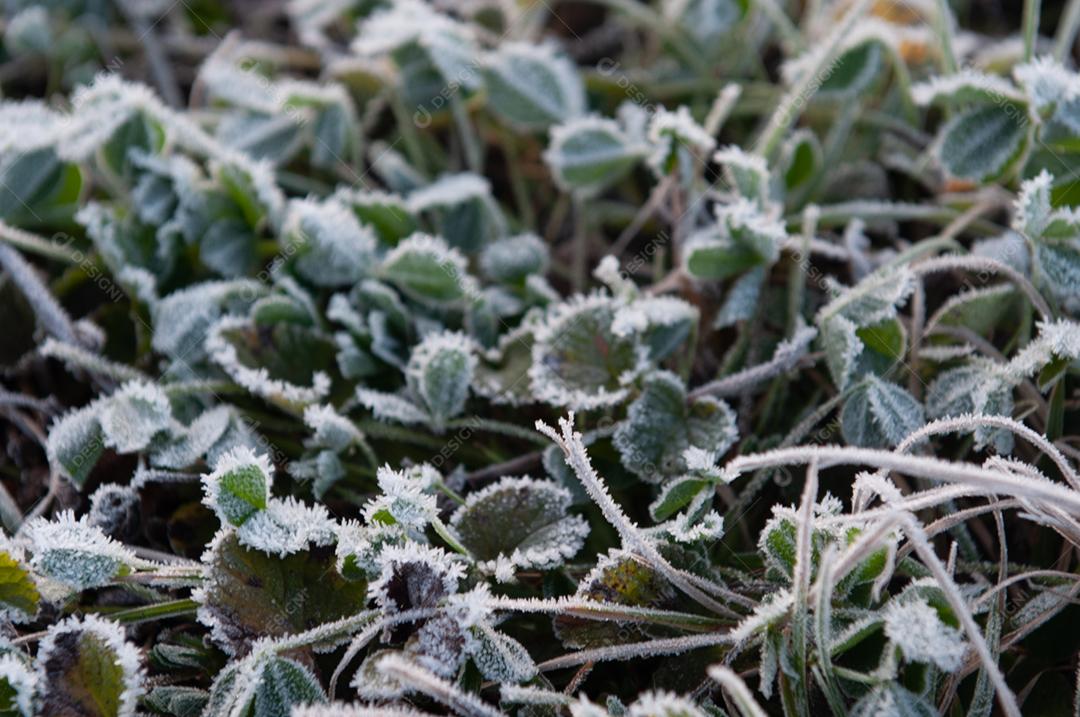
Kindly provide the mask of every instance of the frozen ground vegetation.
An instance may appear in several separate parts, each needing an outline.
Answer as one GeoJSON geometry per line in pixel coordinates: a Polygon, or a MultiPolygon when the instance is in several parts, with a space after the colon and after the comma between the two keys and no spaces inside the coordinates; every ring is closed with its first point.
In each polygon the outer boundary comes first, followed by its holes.
{"type": "Polygon", "coordinates": [[[0,717],[498,717],[903,717],[1080,714],[1080,79],[1075,67],[1080,0],[456,0],[52,0],[4,2],[0,44],[0,717]]]}

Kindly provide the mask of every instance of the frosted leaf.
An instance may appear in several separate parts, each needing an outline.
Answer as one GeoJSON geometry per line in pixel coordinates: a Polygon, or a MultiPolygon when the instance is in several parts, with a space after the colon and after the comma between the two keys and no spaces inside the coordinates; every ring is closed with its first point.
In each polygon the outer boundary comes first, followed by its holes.
{"type": "Polygon", "coordinates": [[[395,700],[405,694],[407,688],[400,681],[384,673],[377,668],[379,662],[388,655],[400,653],[396,650],[385,649],[373,651],[366,657],[350,682],[350,686],[357,690],[358,695],[364,700],[379,701],[395,700]]]}
{"type": "Polygon", "coordinates": [[[988,335],[1003,315],[1007,315],[1018,309],[1022,300],[1020,293],[1014,286],[1007,282],[986,287],[959,292],[950,297],[935,313],[927,325],[933,326],[939,324],[965,327],[978,334],[988,335]]]}
{"type": "Polygon", "coordinates": [[[532,364],[532,349],[535,342],[534,330],[541,318],[539,310],[531,310],[516,328],[502,333],[496,346],[483,354],[477,366],[473,389],[477,394],[486,398],[494,404],[520,405],[534,401],[528,376],[532,364]]]}
{"type": "Polygon", "coordinates": [[[466,660],[466,638],[465,629],[450,614],[442,613],[424,622],[406,643],[404,652],[420,666],[436,674],[446,678],[453,678],[466,660]]]}
{"type": "Polygon", "coordinates": [[[936,609],[920,599],[902,602],[894,601],[885,610],[885,634],[899,646],[906,660],[933,664],[945,672],[955,671],[961,666],[967,646],[960,631],[942,622],[936,609]]]}
{"type": "Polygon", "coordinates": [[[676,24],[693,38],[699,46],[709,52],[723,46],[723,38],[733,30],[746,11],[744,7],[733,0],[665,0],[661,5],[665,19],[669,22],[676,24]]]}
{"type": "Polygon", "coordinates": [[[353,445],[363,441],[363,435],[351,420],[337,412],[331,405],[311,405],[305,409],[303,418],[306,425],[314,431],[313,440],[317,445],[328,448],[338,452],[342,451],[353,445]]]}
{"type": "Polygon", "coordinates": [[[573,192],[586,197],[595,195],[620,179],[648,152],[647,147],[626,135],[615,121],[592,116],[588,116],[568,121],[552,128],[550,143],[543,156],[551,170],[555,181],[564,191],[573,192]]]}
{"type": "MultiPolygon", "coordinates": [[[[926,407],[928,416],[933,419],[966,415],[994,415],[1011,416],[1013,411],[1013,380],[1009,379],[1000,368],[989,362],[976,361],[950,369],[940,374],[930,385],[926,394],[926,407]]],[[[988,426],[977,426],[974,430],[977,450],[992,442],[998,454],[1007,454],[1011,452],[1014,442],[1013,434],[1009,431],[988,426]]]]}
{"type": "Polygon", "coordinates": [[[764,158],[755,154],[751,154],[736,146],[732,145],[721,149],[713,155],[713,161],[723,166],[725,180],[744,198],[765,205],[769,198],[771,190],[771,175],[764,158]]]}
{"type": "Polygon", "coordinates": [[[304,280],[321,287],[352,286],[374,268],[376,237],[370,229],[360,224],[355,214],[343,205],[331,201],[320,203],[310,200],[295,200],[291,203],[284,231],[299,248],[295,261],[296,270],[304,280]]]}
{"type": "Polygon", "coordinates": [[[691,502],[687,510],[679,514],[672,520],[657,526],[657,530],[665,532],[671,536],[678,543],[691,544],[703,541],[708,541],[712,542],[720,540],[724,534],[724,517],[714,510],[705,510],[712,502],[712,492],[704,492],[697,495],[691,502]]]}
{"type": "Polygon", "coordinates": [[[571,502],[571,492],[551,481],[541,481],[526,477],[518,478],[504,477],[499,481],[469,495],[465,504],[459,507],[451,517],[450,525],[461,542],[478,561],[481,569],[494,573],[499,558],[508,558],[511,565],[521,568],[551,569],[560,565],[579,551],[589,531],[588,523],[580,517],[567,515],[571,502]]]}
{"type": "Polygon", "coordinates": [[[145,449],[157,434],[169,429],[172,424],[171,407],[167,396],[159,386],[143,382],[133,381],[127,383],[100,404],[98,416],[102,430],[104,444],[120,453],[129,453],[145,449]]]}
{"type": "Polygon", "coordinates": [[[125,639],[123,628],[117,623],[91,615],[80,617],[73,616],[51,626],[39,644],[36,662],[36,680],[38,687],[38,708],[41,714],[58,715],[63,714],[112,715],[119,717],[134,717],[136,704],[142,692],[143,673],[139,650],[125,639]]]}
{"type": "MultiPolygon", "coordinates": [[[[246,336],[257,332],[258,327],[253,326],[249,320],[239,317],[223,317],[210,329],[206,341],[206,350],[213,360],[237,383],[255,395],[287,408],[300,407],[319,402],[330,392],[330,377],[322,370],[310,370],[310,385],[301,385],[285,379],[273,377],[266,366],[250,366],[242,362],[235,342],[242,341],[246,336]]],[[[295,346],[289,347],[295,350],[303,346],[303,339],[298,339],[295,346]]]]}
{"type": "Polygon", "coordinates": [[[326,696],[318,680],[309,668],[291,659],[271,654],[250,660],[231,663],[218,673],[211,688],[209,699],[202,714],[209,716],[246,715],[253,717],[291,717],[294,707],[326,702],[326,696]]]}
{"type": "Polygon", "coordinates": [[[644,381],[642,393],[629,407],[626,420],[617,429],[612,440],[626,468],[648,482],[658,483],[688,469],[683,455],[688,448],[697,447],[717,455],[724,453],[737,440],[738,434],[734,413],[726,403],[709,396],[688,400],[683,381],[670,372],[660,371],[651,375],[644,381]]]}
{"type": "Polygon", "coordinates": [[[573,702],[569,705],[570,714],[574,717],[610,717],[608,710],[589,701],[585,695],[579,695],[578,700],[573,702]]]}
{"type": "Polygon", "coordinates": [[[266,509],[269,500],[274,471],[268,456],[264,454],[257,455],[251,448],[241,446],[233,449],[220,457],[211,473],[203,475],[202,480],[205,493],[203,503],[213,510],[222,522],[238,526],[243,524],[258,512],[266,509]]]}
{"type": "Polygon", "coordinates": [[[368,597],[366,579],[346,580],[335,569],[335,556],[331,549],[318,546],[282,557],[243,546],[232,529],[223,529],[216,534],[202,557],[202,562],[206,566],[207,580],[191,594],[199,606],[197,614],[199,622],[209,628],[213,640],[230,654],[242,655],[247,653],[255,641],[261,638],[275,639],[356,614],[364,608],[368,597]]]}
{"type": "Polygon", "coordinates": [[[120,539],[135,532],[139,524],[140,500],[138,490],[132,486],[104,483],[90,497],[91,506],[87,517],[90,524],[99,528],[107,535],[120,539]]]}
{"type": "Polygon", "coordinates": [[[830,372],[838,386],[845,388],[859,375],[868,371],[882,372],[902,358],[906,349],[906,337],[903,327],[897,319],[897,307],[903,304],[914,289],[914,278],[908,269],[875,273],[867,276],[855,286],[844,290],[818,313],[816,320],[821,330],[821,340],[830,372]]]}
{"type": "Polygon", "coordinates": [[[631,338],[622,338],[614,334],[611,327],[618,305],[614,300],[599,294],[577,296],[555,307],[536,330],[529,376],[532,390],[536,398],[552,405],[584,410],[618,404],[629,394],[626,385],[646,367],[646,349],[631,338]]]}
{"type": "Polygon", "coordinates": [[[465,334],[453,332],[428,334],[412,351],[405,373],[407,384],[410,390],[423,401],[436,431],[442,430],[447,420],[461,413],[464,408],[477,363],[474,344],[465,334]]]}
{"type": "Polygon", "coordinates": [[[12,653],[0,655],[0,689],[4,696],[0,701],[0,707],[4,708],[11,717],[34,717],[33,706],[34,697],[38,684],[38,675],[30,669],[25,660],[12,653]]]}
{"type": "Polygon", "coordinates": [[[380,268],[380,276],[414,300],[432,306],[439,307],[461,305],[476,292],[475,280],[468,273],[466,260],[460,252],[449,247],[443,239],[417,233],[400,242],[384,259],[380,268]]]}
{"type": "Polygon", "coordinates": [[[692,116],[687,106],[681,106],[674,112],[661,108],[652,117],[648,131],[648,139],[653,148],[647,161],[649,165],[658,176],[664,176],[681,167],[681,171],[688,172],[703,164],[709,153],[715,148],[716,142],[692,116]]]}
{"type": "Polygon", "coordinates": [[[172,434],[173,440],[152,453],[151,462],[154,466],[166,468],[179,469],[193,465],[204,456],[226,435],[233,417],[232,410],[227,406],[217,406],[202,413],[185,428],[173,427],[172,434]]]}
{"type": "Polygon", "coordinates": [[[640,292],[633,280],[623,274],[618,258],[609,254],[603,257],[592,272],[593,277],[605,285],[614,297],[623,300],[632,300],[638,297],[640,292]]]}
{"type": "Polygon", "coordinates": [[[430,417],[424,409],[403,396],[358,387],[356,391],[357,402],[371,410],[376,419],[406,424],[425,424],[430,421],[430,417]]]}
{"type": "Polygon", "coordinates": [[[714,319],[713,327],[720,329],[730,327],[741,321],[747,321],[752,318],[757,307],[767,274],[766,268],[762,266],[757,266],[748,270],[734,281],[714,319]]]}
{"type": "Polygon", "coordinates": [[[772,264],[778,256],[780,247],[788,237],[782,223],[765,215],[751,201],[740,199],[733,203],[716,208],[717,224],[712,228],[701,231],[691,236],[687,241],[684,267],[691,276],[705,280],[722,280],[758,266],[772,264]]]}
{"type": "Polygon", "coordinates": [[[365,520],[371,525],[378,523],[396,523],[418,535],[438,516],[437,499],[430,491],[431,485],[423,479],[423,475],[410,471],[398,471],[382,465],[377,472],[377,479],[381,494],[364,506],[365,520]]]}
{"type": "Polygon", "coordinates": [[[104,159],[111,165],[110,169],[119,173],[126,158],[124,150],[133,145],[122,130],[127,124],[131,135],[140,136],[148,145],[144,148],[157,150],[164,141],[164,128],[161,120],[172,117],[151,89],[143,85],[126,81],[117,74],[98,74],[90,84],[80,86],[72,96],[70,117],[63,135],[57,146],[58,155],[69,161],[83,163],[93,161],[95,153],[104,148],[104,159]],[[122,148],[110,147],[119,135],[126,142],[121,141],[122,148]]]}
{"type": "Polygon", "coordinates": [[[510,284],[516,284],[524,281],[526,277],[532,274],[545,274],[549,263],[549,251],[546,243],[534,234],[521,234],[497,240],[485,247],[480,257],[480,266],[485,276],[494,281],[510,284]]]}
{"type": "Polygon", "coordinates": [[[584,86],[575,65],[565,57],[559,55],[551,45],[539,45],[517,42],[507,42],[484,58],[483,69],[488,104],[496,114],[510,125],[521,130],[542,130],[553,124],[583,115],[586,107],[584,86]]]}
{"type": "Polygon", "coordinates": [[[208,282],[192,285],[169,294],[153,307],[154,334],[152,340],[153,349],[166,355],[196,362],[204,355],[203,344],[207,331],[218,318],[224,314],[245,312],[254,301],[268,292],[267,288],[257,280],[244,280],[208,282]]]}
{"type": "Polygon", "coordinates": [[[856,702],[849,713],[853,717],[882,717],[886,716],[909,717],[936,717],[940,712],[922,696],[909,691],[897,682],[891,682],[875,687],[856,702]]]}
{"type": "Polygon", "coordinates": [[[753,635],[769,628],[785,618],[793,605],[794,598],[790,591],[783,589],[769,594],[754,610],[752,614],[745,618],[729,633],[733,642],[737,644],[744,641],[753,635]]]}
{"type": "Polygon", "coordinates": [[[62,475],[81,488],[105,449],[104,440],[98,415],[101,404],[99,400],[79,409],[68,412],[54,422],[50,428],[46,446],[50,465],[62,475]]]}
{"type": "Polygon", "coordinates": [[[1035,245],[1033,255],[1034,272],[1037,276],[1039,288],[1056,297],[1065,305],[1066,310],[1073,311],[1080,296],[1080,245],[1074,240],[1067,242],[1040,242],[1035,245]]]}
{"type": "Polygon", "coordinates": [[[1013,75],[1024,91],[1036,111],[1044,117],[1050,116],[1059,106],[1075,101],[1080,93],[1080,78],[1053,58],[1045,56],[1013,67],[1013,75]]]}
{"type": "Polygon", "coordinates": [[[690,699],[678,696],[672,693],[660,691],[645,691],[630,706],[626,717],[706,717],[707,713],[701,709],[690,699]]]}
{"type": "Polygon", "coordinates": [[[912,98],[917,104],[924,105],[935,103],[961,105],[970,103],[999,104],[1003,102],[1023,103],[1026,99],[1010,82],[997,76],[989,75],[970,69],[964,69],[958,72],[933,77],[929,81],[913,85],[911,89],[912,98]]]}
{"type": "MultiPolygon", "coordinates": [[[[387,9],[374,13],[361,24],[359,33],[352,45],[353,51],[363,56],[378,56],[400,49],[412,43],[416,43],[434,49],[441,42],[454,41],[463,42],[471,40],[471,34],[468,27],[457,22],[446,14],[438,12],[425,3],[414,0],[400,0],[387,9]],[[446,36],[446,40],[439,37],[446,36]]],[[[444,79],[461,82],[462,78],[449,74],[444,79]]]]}
{"type": "Polygon", "coordinates": [[[637,334],[649,350],[649,360],[658,363],[676,351],[695,332],[700,313],[695,306],[679,298],[668,296],[651,296],[635,300],[616,311],[611,327],[612,334],[623,339],[637,334]]]}
{"type": "Polygon", "coordinates": [[[858,335],[858,328],[854,322],[842,315],[837,315],[827,319],[820,325],[822,342],[826,355],[827,365],[834,380],[839,387],[847,387],[855,377],[858,367],[859,360],[863,353],[865,347],[858,335]]]}
{"type": "Polygon", "coordinates": [[[867,447],[893,447],[925,423],[923,407],[911,394],[897,384],[882,380],[872,374],[867,376],[863,385],[848,397],[841,414],[841,429],[846,440],[853,445],[867,447]]]}
{"type": "Polygon", "coordinates": [[[340,186],[332,196],[336,201],[350,208],[362,224],[373,229],[383,243],[392,246],[419,230],[418,219],[412,214],[403,198],[395,194],[360,189],[344,186],[340,186]]]}
{"type": "Polygon", "coordinates": [[[248,547],[281,557],[306,550],[312,545],[325,546],[332,544],[335,537],[336,525],[323,505],[307,505],[290,496],[283,499],[271,498],[263,510],[253,513],[237,530],[237,536],[241,543],[248,547]]]}
{"type": "Polygon", "coordinates": [[[490,240],[505,234],[505,220],[492,196],[490,183],[482,176],[467,172],[442,176],[430,184],[415,190],[408,196],[408,207],[413,212],[430,218],[440,234],[450,246],[467,253],[472,254],[479,250],[490,240]]]}
{"type": "Polygon", "coordinates": [[[532,679],[537,673],[537,667],[525,647],[515,640],[497,631],[487,624],[481,624],[470,628],[467,650],[482,675],[487,679],[502,683],[518,683],[532,679]]]}
{"type": "Polygon", "coordinates": [[[1032,239],[1040,239],[1047,233],[1053,238],[1071,238],[1080,234],[1080,215],[1073,208],[1054,209],[1051,203],[1051,193],[1054,177],[1044,169],[1039,175],[1023,182],[1016,200],[1012,225],[1015,230],[1032,239]]]}
{"type": "Polygon", "coordinates": [[[1011,104],[985,106],[968,110],[953,117],[942,129],[935,147],[935,155],[942,166],[952,177],[981,183],[1000,177],[1014,164],[1023,153],[1029,138],[1029,121],[1023,109],[1011,104]]]}
{"type": "Polygon", "coordinates": [[[491,590],[487,583],[479,582],[475,587],[468,591],[449,596],[446,600],[445,609],[446,613],[452,615],[461,626],[468,628],[490,621],[493,611],[491,590]]]}
{"type": "Polygon", "coordinates": [[[465,576],[465,565],[442,549],[420,545],[409,541],[402,546],[387,546],[380,555],[380,576],[371,586],[371,591],[379,607],[386,612],[406,611],[411,609],[436,607],[442,600],[457,592],[459,583],[465,576]]]}
{"type": "Polygon", "coordinates": [[[1080,358],[1080,324],[1066,319],[1059,319],[1055,321],[1038,321],[1038,336],[1017,353],[1007,365],[1007,371],[1010,376],[1018,378],[1032,376],[1056,359],[1071,363],[1080,358]]]}
{"type": "Polygon", "coordinates": [[[76,520],[72,511],[62,511],[53,522],[39,517],[27,524],[25,532],[32,555],[30,563],[34,570],[76,591],[80,591],[103,586],[125,573],[137,562],[134,554],[126,548],[109,538],[97,527],[90,524],[86,516],[76,520]]]}

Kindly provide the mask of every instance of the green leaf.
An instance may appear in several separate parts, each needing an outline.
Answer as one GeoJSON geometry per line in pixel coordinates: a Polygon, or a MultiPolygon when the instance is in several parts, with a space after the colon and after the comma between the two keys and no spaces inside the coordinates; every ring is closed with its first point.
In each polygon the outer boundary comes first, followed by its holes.
{"type": "Polygon", "coordinates": [[[906,332],[901,322],[894,318],[873,325],[861,327],[856,331],[856,335],[866,348],[882,356],[891,362],[901,361],[906,353],[906,332]]]}
{"type": "Polygon", "coordinates": [[[82,185],[82,176],[78,166],[61,162],[53,148],[42,148],[34,150],[16,153],[0,161],[0,217],[11,223],[30,225],[38,224],[43,219],[62,218],[64,214],[73,213],[82,185]]]}
{"type": "Polygon", "coordinates": [[[272,480],[272,469],[266,456],[256,456],[251,450],[244,447],[237,447],[219,459],[214,471],[203,479],[207,494],[207,503],[218,515],[221,520],[236,526],[243,525],[254,513],[266,509],[272,480]]]}
{"type": "Polygon", "coordinates": [[[664,521],[671,517],[688,505],[704,490],[711,489],[713,485],[712,481],[690,475],[686,475],[675,479],[666,484],[658,497],[649,507],[650,514],[656,522],[664,521]]]}
{"type": "Polygon", "coordinates": [[[955,178],[981,183],[1001,177],[1018,159],[1027,143],[1029,135],[1029,122],[1023,106],[1006,103],[980,107],[968,110],[950,120],[940,134],[937,147],[938,158],[947,172],[955,178]]]}
{"type": "Polygon", "coordinates": [[[749,247],[740,244],[729,237],[725,237],[711,230],[688,239],[684,261],[688,273],[696,279],[705,280],[723,280],[740,274],[764,263],[764,259],[749,247]]]}
{"type": "Polygon", "coordinates": [[[360,611],[366,605],[367,585],[364,579],[347,581],[336,572],[334,548],[313,547],[282,558],[242,546],[234,533],[225,532],[215,539],[206,561],[212,578],[196,596],[200,606],[198,613],[200,622],[211,627],[214,640],[233,654],[244,655],[254,640],[263,637],[275,638],[297,633],[360,611]]]}
{"type": "Polygon", "coordinates": [[[614,121],[592,117],[587,117],[562,124],[552,129],[550,144],[543,157],[551,169],[555,180],[565,191],[578,193],[583,196],[591,196],[599,193],[626,175],[647,153],[646,148],[630,139],[614,121]]]}
{"type": "Polygon", "coordinates": [[[786,189],[790,192],[803,186],[819,172],[823,161],[821,146],[815,135],[808,131],[802,130],[794,133],[790,139],[785,143],[781,164],[785,167],[783,176],[786,189]]]}
{"type": "Polygon", "coordinates": [[[420,228],[418,220],[412,213],[405,201],[396,195],[358,190],[340,189],[333,197],[346,205],[354,212],[362,224],[371,227],[383,243],[393,246],[403,239],[413,234],[420,228]]]}
{"type": "Polygon", "coordinates": [[[841,100],[852,97],[864,91],[879,74],[882,64],[882,49],[879,42],[873,40],[861,43],[843,53],[830,68],[829,72],[819,88],[818,95],[841,100]]]}
{"type": "Polygon", "coordinates": [[[13,620],[23,620],[34,617],[37,613],[41,597],[36,584],[29,570],[13,555],[11,550],[0,551],[0,609],[13,620]]]}

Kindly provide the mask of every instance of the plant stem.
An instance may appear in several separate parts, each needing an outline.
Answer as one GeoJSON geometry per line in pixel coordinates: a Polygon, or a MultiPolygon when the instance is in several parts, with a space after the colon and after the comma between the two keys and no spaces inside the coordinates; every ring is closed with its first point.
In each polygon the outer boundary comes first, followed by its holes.
{"type": "Polygon", "coordinates": [[[112,620],[125,624],[135,624],[152,620],[163,619],[185,615],[194,614],[198,607],[198,603],[191,599],[186,598],[112,612],[103,613],[112,620]]]}
{"type": "Polygon", "coordinates": [[[82,253],[32,233],[0,221],[0,242],[4,242],[27,252],[51,259],[77,265],[86,259],[82,253]]]}
{"type": "Polygon", "coordinates": [[[1023,27],[1023,41],[1024,51],[1023,58],[1025,62],[1032,60],[1034,56],[1035,46],[1037,40],[1041,6],[1041,0],[1024,0],[1023,27]]]}
{"type": "Polygon", "coordinates": [[[1068,59],[1071,54],[1080,25],[1080,0],[1069,0],[1063,12],[1059,22],[1054,45],[1053,55],[1056,60],[1063,63],[1068,59]]]}
{"type": "Polygon", "coordinates": [[[944,74],[954,74],[958,67],[953,43],[954,21],[951,10],[948,5],[948,0],[937,0],[937,11],[934,15],[933,26],[939,41],[942,57],[942,67],[944,74]]]}

